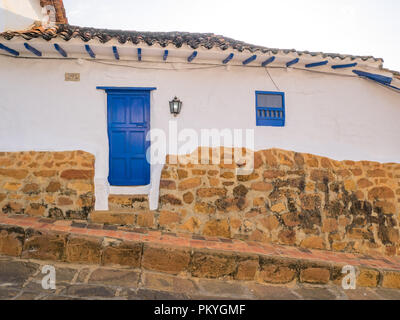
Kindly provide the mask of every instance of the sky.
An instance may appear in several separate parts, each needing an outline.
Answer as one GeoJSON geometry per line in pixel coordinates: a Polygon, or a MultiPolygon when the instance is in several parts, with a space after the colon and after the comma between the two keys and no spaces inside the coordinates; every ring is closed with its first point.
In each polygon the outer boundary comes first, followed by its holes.
{"type": "Polygon", "coordinates": [[[385,60],[384,67],[394,70],[400,71],[400,0],[394,0],[228,0],[203,0],[199,1],[177,0],[84,0],[64,0],[69,23],[74,25],[103,28],[143,31],[171,31],[210,32],[254,44],[273,48],[331,52],[358,55],[371,55],[385,60]]]}

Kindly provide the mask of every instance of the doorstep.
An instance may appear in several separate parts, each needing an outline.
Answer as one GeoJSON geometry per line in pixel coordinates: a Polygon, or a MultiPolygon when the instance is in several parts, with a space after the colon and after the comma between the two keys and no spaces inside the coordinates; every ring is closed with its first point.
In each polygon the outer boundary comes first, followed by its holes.
{"type": "Polygon", "coordinates": [[[361,287],[378,287],[400,289],[400,257],[373,256],[308,249],[280,245],[176,233],[168,233],[141,228],[122,227],[78,221],[56,220],[15,215],[11,216],[0,215],[0,254],[32,259],[111,266],[118,266],[166,273],[174,275],[187,275],[197,278],[208,278],[250,281],[257,281],[261,283],[292,285],[296,283],[305,283],[327,285],[340,285],[343,275],[341,271],[343,266],[348,265],[354,266],[357,271],[357,285],[361,287]]]}

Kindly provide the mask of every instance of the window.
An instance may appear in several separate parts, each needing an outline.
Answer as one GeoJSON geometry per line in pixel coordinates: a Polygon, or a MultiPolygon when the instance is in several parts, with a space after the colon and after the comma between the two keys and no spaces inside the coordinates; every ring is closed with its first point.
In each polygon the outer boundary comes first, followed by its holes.
{"type": "Polygon", "coordinates": [[[256,91],[256,126],[285,126],[285,100],[283,92],[276,92],[256,91]]]}

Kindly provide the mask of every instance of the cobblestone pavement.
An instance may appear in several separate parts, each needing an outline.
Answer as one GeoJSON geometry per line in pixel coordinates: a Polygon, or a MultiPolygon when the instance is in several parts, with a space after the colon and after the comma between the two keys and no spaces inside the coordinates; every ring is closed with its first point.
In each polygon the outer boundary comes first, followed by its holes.
{"type": "Polygon", "coordinates": [[[15,258],[0,256],[0,300],[44,300],[105,299],[128,300],[180,300],[184,299],[207,300],[222,300],[226,299],[245,300],[251,299],[272,300],[281,299],[285,300],[318,299],[328,300],[369,299],[387,299],[394,300],[400,299],[400,291],[396,290],[377,288],[372,289],[364,288],[346,291],[334,286],[301,286],[297,285],[289,286],[276,286],[264,285],[254,282],[233,281],[198,279],[130,269],[105,268],[96,266],[78,265],[63,263],[56,263],[34,260],[23,260],[15,258]],[[46,265],[54,266],[56,271],[56,290],[43,290],[41,283],[46,274],[42,274],[42,268],[46,265]]]}

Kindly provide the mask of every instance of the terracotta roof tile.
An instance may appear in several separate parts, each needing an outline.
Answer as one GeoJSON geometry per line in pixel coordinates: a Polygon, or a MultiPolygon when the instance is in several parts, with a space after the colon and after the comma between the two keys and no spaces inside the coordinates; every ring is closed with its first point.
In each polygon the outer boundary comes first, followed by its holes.
{"type": "MultiPolygon", "coordinates": [[[[13,31],[1,33],[0,37],[10,40],[16,37],[22,37],[27,40],[35,38],[42,38],[46,40],[50,40],[56,38],[60,38],[66,41],[76,38],[80,39],[85,42],[96,39],[105,44],[112,39],[116,39],[122,44],[131,42],[136,45],[141,43],[145,43],[150,46],[158,43],[161,47],[165,47],[171,44],[178,48],[187,45],[195,50],[201,47],[208,49],[218,48],[222,50],[233,49],[242,52],[246,52],[256,53],[256,52],[277,54],[279,52],[283,52],[284,54],[295,53],[299,55],[305,55],[326,57],[344,59],[349,58],[352,60],[360,59],[364,61],[370,59],[383,62],[383,59],[370,56],[363,56],[345,55],[341,54],[303,51],[298,51],[294,49],[278,49],[255,45],[250,44],[230,38],[210,33],[169,32],[149,32],[131,31],[100,29],[74,26],[66,24],[60,24],[51,29],[35,28],[27,31],[17,32],[13,31]]],[[[62,5],[62,1],[52,0],[58,2],[62,5]]],[[[48,3],[53,1],[47,0],[48,3]]]]}

